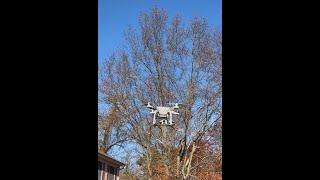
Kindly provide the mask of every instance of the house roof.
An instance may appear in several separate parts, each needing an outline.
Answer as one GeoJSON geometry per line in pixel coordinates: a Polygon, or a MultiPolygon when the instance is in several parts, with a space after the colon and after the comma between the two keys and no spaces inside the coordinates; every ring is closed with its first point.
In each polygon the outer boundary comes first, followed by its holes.
{"type": "Polygon", "coordinates": [[[98,158],[100,158],[112,164],[109,165],[121,166],[123,166],[127,165],[109,156],[101,151],[98,151],[98,158]]]}

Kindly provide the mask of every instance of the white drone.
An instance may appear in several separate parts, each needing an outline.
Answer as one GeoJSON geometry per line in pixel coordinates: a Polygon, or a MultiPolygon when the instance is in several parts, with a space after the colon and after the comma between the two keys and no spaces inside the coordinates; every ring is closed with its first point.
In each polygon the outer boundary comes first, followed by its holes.
{"type": "Polygon", "coordinates": [[[153,125],[157,125],[156,123],[157,119],[159,119],[159,123],[157,124],[164,125],[168,125],[170,126],[174,124],[174,120],[173,122],[172,117],[174,115],[178,115],[179,113],[174,111],[174,110],[179,108],[179,106],[177,106],[182,104],[180,103],[168,103],[174,105],[171,107],[156,107],[156,108],[150,105],[150,103],[149,101],[147,105],[146,103],[147,108],[148,108],[152,111],[149,113],[153,114],[153,125]]]}

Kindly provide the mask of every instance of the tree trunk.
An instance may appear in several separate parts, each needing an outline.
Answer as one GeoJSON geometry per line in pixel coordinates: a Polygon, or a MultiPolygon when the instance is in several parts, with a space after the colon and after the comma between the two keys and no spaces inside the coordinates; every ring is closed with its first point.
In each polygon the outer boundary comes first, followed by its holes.
{"type": "Polygon", "coordinates": [[[193,141],[192,145],[192,149],[189,155],[189,157],[183,166],[183,170],[182,168],[183,174],[183,179],[185,180],[186,178],[187,180],[190,175],[190,172],[191,166],[193,155],[197,147],[195,143],[193,141]]]}

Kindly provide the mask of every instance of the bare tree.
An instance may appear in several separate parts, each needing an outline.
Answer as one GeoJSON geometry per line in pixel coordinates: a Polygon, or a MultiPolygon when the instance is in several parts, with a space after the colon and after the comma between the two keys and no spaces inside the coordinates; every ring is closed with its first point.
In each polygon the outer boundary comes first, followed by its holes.
{"type": "Polygon", "coordinates": [[[122,50],[111,55],[102,65],[100,73],[99,89],[101,101],[109,108],[113,108],[118,120],[122,122],[122,126],[126,127],[126,135],[140,147],[142,161],[141,166],[147,179],[187,179],[193,177],[193,156],[199,146],[199,142],[207,136],[208,130],[212,129],[218,120],[221,120],[222,66],[221,46],[222,40],[220,32],[209,27],[205,19],[194,18],[187,27],[183,27],[180,16],[175,16],[170,24],[165,11],[154,7],[151,12],[141,14],[139,18],[139,31],[130,27],[125,34],[128,44],[128,49],[122,50]],[[180,102],[184,105],[179,111],[180,115],[176,117],[176,123],[174,127],[153,127],[151,116],[143,105],[149,101],[156,105],[166,105],[170,102],[180,102]]]}
{"type": "Polygon", "coordinates": [[[108,153],[114,146],[122,147],[127,140],[128,142],[128,137],[126,133],[126,128],[123,120],[121,120],[117,114],[116,110],[115,108],[111,108],[109,112],[103,112],[98,115],[98,125],[99,129],[98,134],[99,139],[98,140],[99,147],[104,153],[108,153]]]}

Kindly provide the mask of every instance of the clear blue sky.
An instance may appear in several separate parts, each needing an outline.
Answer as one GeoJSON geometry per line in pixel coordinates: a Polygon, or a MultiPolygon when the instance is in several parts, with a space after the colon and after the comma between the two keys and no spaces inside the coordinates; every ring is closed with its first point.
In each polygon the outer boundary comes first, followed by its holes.
{"type": "Polygon", "coordinates": [[[124,30],[130,25],[134,27],[138,25],[138,17],[141,12],[151,11],[149,10],[156,5],[158,8],[164,8],[168,14],[168,19],[170,22],[174,14],[179,14],[182,18],[183,23],[187,25],[192,18],[196,16],[206,18],[210,26],[221,28],[222,16],[222,9],[221,0],[98,0],[98,62],[106,58],[115,50],[122,47],[125,43],[123,35],[124,30]]]}

